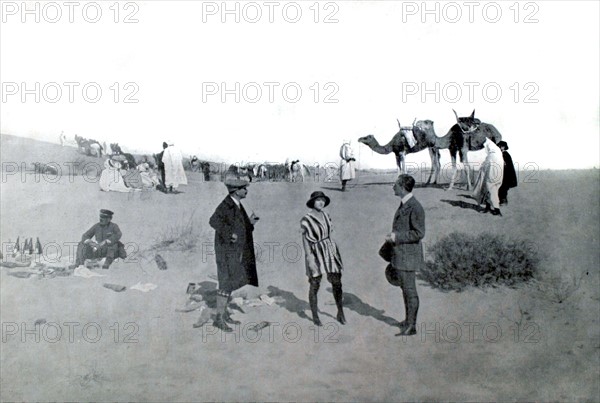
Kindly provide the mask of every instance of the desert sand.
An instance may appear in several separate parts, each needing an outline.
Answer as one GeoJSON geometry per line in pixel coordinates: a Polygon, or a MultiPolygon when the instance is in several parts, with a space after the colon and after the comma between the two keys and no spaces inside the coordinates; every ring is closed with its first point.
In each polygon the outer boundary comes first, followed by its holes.
{"type": "Polygon", "coordinates": [[[99,208],[111,209],[130,253],[128,260],[115,262],[109,270],[93,269],[104,277],[17,278],[8,274],[18,269],[0,268],[2,338],[0,401],[410,401],[421,400],[486,401],[529,400],[600,401],[600,371],[599,170],[521,172],[518,187],[509,192],[509,205],[502,209],[503,218],[479,213],[464,189],[444,190],[442,186],[423,186],[424,173],[413,193],[426,210],[425,249],[450,232],[482,233],[490,230],[530,242],[542,256],[539,280],[513,288],[503,287],[444,292],[417,282],[421,303],[417,336],[397,338],[398,324],[404,317],[401,290],[388,284],[384,276],[385,263],[377,254],[400,200],[391,191],[395,175],[358,174],[345,193],[339,192],[339,184],[310,181],[302,183],[270,182],[252,183],[244,206],[261,217],[253,235],[258,249],[259,288],[245,287],[233,295],[250,301],[265,293],[276,303],[251,306],[245,303],[233,316],[243,323],[227,336],[207,325],[194,329],[200,311],[178,312],[187,302],[186,287],[191,282],[202,284],[207,299],[217,285],[209,217],[227,192],[222,182],[204,182],[200,174],[188,172],[189,185],[180,187],[181,193],[118,194],[101,192],[95,179],[78,175],[36,176],[32,173],[7,174],[8,163],[65,162],[80,158],[75,149],[3,135],[2,140],[1,238],[4,245],[18,236],[39,237],[43,245],[61,245],[59,262],[49,262],[55,255],[42,257],[47,265],[65,265],[70,259],[67,243],[79,241],[82,233],[97,221],[99,208]],[[331,197],[330,213],[345,266],[343,281],[347,325],[338,325],[330,285],[324,280],[318,299],[324,326],[317,331],[311,323],[298,220],[306,213],[305,201],[313,190],[322,190],[331,197]],[[194,248],[184,248],[175,243],[158,250],[149,250],[156,242],[174,237],[182,227],[190,229],[194,248]],[[139,282],[158,285],[148,293],[129,289],[119,293],[103,287],[104,282],[130,287],[139,282]],[[167,261],[168,270],[160,271],[152,258],[157,251],[167,261]],[[272,325],[255,333],[249,326],[265,320],[272,325]]]}

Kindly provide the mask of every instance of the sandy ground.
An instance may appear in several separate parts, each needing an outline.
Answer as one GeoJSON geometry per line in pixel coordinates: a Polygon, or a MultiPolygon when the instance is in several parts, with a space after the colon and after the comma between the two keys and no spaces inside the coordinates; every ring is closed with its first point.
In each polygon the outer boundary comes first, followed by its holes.
{"type": "MultiPolygon", "coordinates": [[[[358,401],[455,400],[461,401],[532,400],[600,401],[600,358],[599,187],[599,170],[584,171],[539,171],[511,191],[502,218],[476,212],[466,191],[420,186],[413,192],[426,209],[426,247],[453,231],[476,233],[494,231],[530,241],[541,253],[544,279],[562,277],[563,284],[580,276],[580,287],[560,303],[532,284],[511,289],[504,287],[445,293],[418,282],[420,298],[419,333],[412,337],[395,337],[404,314],[401,291],[385,282],[383,261],[376,255],[399,203],[392,190],[393,176],[360,176],[347,193],[338,192],[338,183],[252,183],[244,205],[262,217],[254,232],[260,255],[258,265],[260,288],[245,287],[235,294],[250,299],[265,293],[276,299],[274,305],[243,306],[244,313],[233,311],[242,324],[226,336],[209,327],[192,328],[200,314],[177,312],[187,301],[186,289],[189,282],[202,283],[208,297],[217,284],[209,217],[226,193],[223,183],[203,182],[198,174],[189,175],[190,184],[178,195],[101,193],[96,182],[79,176],[36,181],[34,175],[3,175],[1,195],[1,237],[3,244],[20,236],[39,237],[43,244],[62,244],[60,265],[69,262],[67,242],[75,242],[96,220],[100,207],[113,210],[130,252],[130,260],[117,262],[108,270],[94,270],[106,277],[17,278],[7,274],[18,269],[1,268],[1,401],[111,400],[116,401],[358,401]],[[347,325],[337,325],[330,284],[323,282],[319,301],[324,327],[316,331],[310,319],[303,258],[297,254],[300,243],[299,220],[306,211],[305,202],[313,190],[323,190],[333,199],[329,210],[345,265],[343,278],[347,325]],[[161,250],[169,269],[160,272],[147,249],[174,227],[192,223],[197,241],[194,250],[161,250]],[[139,282],[157,284],[157,288],[146,293],[130,289],[118,293],[103,287],[104,282],[131,286],[139,282]],[[273,323],[258,334],[248,327],[262,320],[273,323]]],[[[22,147],[2,138],[2,162],[24,160],[22,147]]],[[[61,150],[49,145],[39,147],[39,161],[73,157],[74,150],[61,150]]]]}

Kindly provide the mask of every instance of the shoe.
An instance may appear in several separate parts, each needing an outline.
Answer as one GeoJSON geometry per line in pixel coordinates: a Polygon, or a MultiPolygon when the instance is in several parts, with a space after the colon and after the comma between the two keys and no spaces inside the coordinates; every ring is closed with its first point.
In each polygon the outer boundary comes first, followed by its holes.
{"type": "Polygon", "coordinates": [[[315,316],[313,319],[313,321],[314,325],[318,326],[322,326],[322,324],[319,318],[320,317],[315,316]]]}
{"type": "Polygon", "coordinates": [[[508,205],[508,201],[504,199],[505,200],[501,200],[499,204],[502,206],[503,205],[508,205]]]}
{"type": "Polygon", "coordinates": [[[217,314],[217,315],[213,323],[213,326],[223,331],[224,332],[228,332],[228,333],[233,331],[233,329],[228,326],[225,322],[221,316],[221,314],[217,314]]]}
{"type": "Polygon", "coordinates": [[[494,215],[498,216],[502,216],[502,214],[499,208],[497,208],[493,210],[492,213],[494,215]]]}
{"type": "Polygon", "coordinates": [[[414,325],[408,325],[407,327],[398,334],[396,335],[401,336],[407,336],[416,335],[417,333],[416,326],[414,325]]]}
{"type": "Polygon", "coordinates": [[[337,315],[337,319],[340,324],[345,325],[347,323],[345,317],[344,313],[343,312],[339,312],[337,315]]]}
{"type": "Polygon", "coordinates": [[[222,318],[226,323],[230,324],[237,325],[241,324],[241,322],[232,318],[231,319],[230,313],[226,311],[222,316],[222,318]]]}
{"type": "Polygon", "coordinates": [[[402,332],[404,330],[409,326],[407,321],[405,320],[401,322],[398,325],[398,326],[402,332]]]}

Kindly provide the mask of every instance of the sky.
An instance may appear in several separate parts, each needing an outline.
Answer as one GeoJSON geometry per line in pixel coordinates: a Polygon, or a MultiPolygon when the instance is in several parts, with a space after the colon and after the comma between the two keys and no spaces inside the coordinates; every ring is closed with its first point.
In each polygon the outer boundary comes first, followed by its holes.
{"type": "MultiPolygon", "coordinates": [[[[455,122],[454,110],[463,117],[475,110],[477,118],[496,127],[508,143],[515,164],[543,169],[591,168],[600,166],[599,95],[600,10],[598,1],[476,2],[344,1],[248,2],[152,1],[42,2],[2,1],[0,34],[1,132],[55,142],[62,131],[70,139],[76,134],[109,143],[118,142],[126,152],[158,153],[163,141],[173,142],[187,154],[218,162],[282,162],[287,158],[322,164],[339,162],[339,148],[344,140],[350,139],[360,168],[394,169],[394,155],[377,155],[356,139],[371,133],[384,145],[398,130],[397,119],[404,126],[421,119],[433,120],[438,137],[444,135],[455,122]]],[[[427,150],[407,157],[409,164],[430,164],[427,150]]],[[[482,151],[468,154],[472,161],[483,160],[482,151]]],[[[443,165],[450,162],[449,151],[441,151],[443,165]]]]}

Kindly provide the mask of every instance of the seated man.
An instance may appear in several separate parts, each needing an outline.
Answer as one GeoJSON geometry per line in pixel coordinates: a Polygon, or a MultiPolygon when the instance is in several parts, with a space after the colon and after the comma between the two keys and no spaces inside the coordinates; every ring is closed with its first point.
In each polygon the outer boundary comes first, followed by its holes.
{"type": "Polygon", "coordinates": [[[113,214],[113,211],[102,209],[100,213],[99,223],[94,224],[90,229],[83,234],[81,242],[78,244],[75,267],[85,264],[85,259],[93,259],[106,258],[102,268],[107,270],[115,258],[120,258],[125,259],[127,256],[124,245],[120,241],[122,234],[117,224],[111,222],[113,214]],[[95,237],[95,242],[91,239],[95,237]]]}

